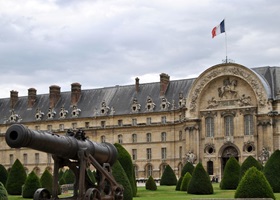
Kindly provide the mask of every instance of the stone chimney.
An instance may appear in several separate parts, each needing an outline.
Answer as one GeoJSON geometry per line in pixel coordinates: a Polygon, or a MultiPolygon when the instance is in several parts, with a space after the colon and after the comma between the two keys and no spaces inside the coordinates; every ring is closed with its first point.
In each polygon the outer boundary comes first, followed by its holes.
{"type": "Polygon", "coordinates": [[[32,108],[36,101],[36,92],[37,92],[35,88],[29,88],[28,91],[28,108],[32,108]]]}
{"type": "Polygon", "coordinates": [[[168,74],[162,73],[160,75],[160,96],[164,96],[167,90],[169,84],[170,78],[170,76],[168,74]]]}
{"type": "Polygon", "coordinates": [[[77,83],[72,83],[71,86],[71,105],[76,105],[79,100],[79,99],[81,95],[81,84],[77,83]]]}
{"type": "Polygon", "coordinates": [[[56,85],[53,85],[49,87],[49,92],[50,90],[49,96],[50,108],[54,108],[54,107],[60,98],[61,94],[60,96],[60,87],[56,85]]]}
{"type": "Polygon", "coordinates": [[[10,105],[11,109],[14,109],[15,106],[18,101],[18,91],[16,91],[12,90],[11,92],[10,90],[10,105]]]}
{"type": "Polygon", "coordinates": [[[137,76],[135,79],[135,89],[137,93],[140,91],[139,83],[139,79],[137,76]]]}

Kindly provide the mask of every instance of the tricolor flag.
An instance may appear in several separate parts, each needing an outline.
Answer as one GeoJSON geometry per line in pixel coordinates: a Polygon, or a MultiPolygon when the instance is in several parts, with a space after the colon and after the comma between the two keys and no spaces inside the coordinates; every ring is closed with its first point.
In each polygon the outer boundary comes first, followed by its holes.
{"type": "Polygon", "coordinates": [[[218,34],[226,32],[225,31],[225,25],[224,21],[226,20],[223,20],[220,24],[212,29],[212,38],[213,38],[218,35],[218,34]]]}

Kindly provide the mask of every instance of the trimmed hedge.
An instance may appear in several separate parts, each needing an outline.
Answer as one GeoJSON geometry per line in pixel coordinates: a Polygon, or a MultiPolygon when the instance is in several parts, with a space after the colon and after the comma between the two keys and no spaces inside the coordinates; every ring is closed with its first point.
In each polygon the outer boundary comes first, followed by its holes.
{"type": "Polygon", "coordinates": [[[63,177],[64,179],[66,184],[71,184],[75,183],[75,179],[76,179],[74,172],[70,169],[68,169],[64,172],[63,177]]]}
{"type": "Polygon", "coordinates": [[[1,164],[0,165],[0,182],[4,185],[5,185],[7,180],[8,174],[8,172],[5,167],[1,164]]]}
{"type": "Polygon", "coordinates": [[[181,185],[180,190],[183,191],[187,191],[189,183],[192,177],[192,175],[188,172],[184,175],[181,185]]]}
{"type": "Polygon", "coordinates": [[[150,176],[145,184],[146,191],[147,190],[152,190],[153,191],[157,190],[157,186],[152,176],[150,176]]]}
{"type": "Polygon", "coordinates": [[[176,185],[176,186],[175,190],[178,191],[180,191],[181,185],[183,178],[182,176],[181,176],[178,181],[176,185]]]}
{"type": "Polygon", "coordinates": [[[272,188],[274,193],[279,193],[280,191],[280,150],[276,150],[270,157],[266,163],[264,168],[263,171],[266,178],[270,184],[272,188]]]}
{"type": "Polygon", "coordinates": [[[42,188],[46,188],[50,193],[52,192],[53,178],[53,177],[50,172],[46,169],[43,173],[40,179],[41,186],[42,188]]]}
{"type": "Polygon", "coordinates": [[[275,199],[275,197],[272,188],[262,172],[261,172],[255,167],[251,167],[245,174],[241,180],[239,184],[235,193],[235,198],[270,198],[275,199]]]}
{"type": "Polygon", "coordinates": [[[38,188],[42,188],[41,187],[40,181],[38,177],[33,170],[28,176],[23,187],[22,196],[24,198],[33,198],[35,192],[38,188]]]}
{"type": "Polygon", "coordinates": [[[201,163],[198,163],[195,168],[193,172],[192,177],[189,183],[187,191],[190,194],[213,194],[213,187],[210,181],[210,179],[208,174],[205,170],[201,163]]]}
{"type": "Polygon", "coordinates": [[[176,185],[177,183],[177,178],[173,170],[170,166],[171,165],[167,165],[165,168],[165,169],[161,177],[160,184],[161,185],[165,185],[169,186],[176,185]]]}
{"type": "Polygon", "coordinates": [[[117,143],[116,143],[113,145],[117,148],[118,152],[118,159],[124,170],[127,175],[128,178],[131,185],[132,190],[133,192],[133,196],[136,197],[137,191],[137,186],[136,181],[134,168],[130,154],[127,151],[121,144],[117,143]]]}
{"type": "Polygon", "coordinates": [[[187,162],[182,169],[181,174],[182,177],[188,172],[192,175],[193,172],[195,167],[194,167],[192,163],[188,162],[187,162]]]}
{"type": "Polygon", "coordinates": [[[132,200],[133,198],[133,192],[131,186],[131,185],[126,174],[119,161],[117,160],[112,167],[112,174],[114,177],[117,183],[121,184],[122,185],[124,189],[123,200],[132,200]]]}
{"type": "Polygon", "coordinates": [[[8,200],[8,194],[6,189],[2,183],[1,181],[0,184],[0,200],[8,200]]]}
{"type": "Polygon", "coordinates": [[[248,169],[249,169],[254,166],[260,171],[262,171],[263,167],[260,162],[259,162],[252,156],[250,156],[246,158],[242,164],[240,168],[240,179],[239,177],[240,181],[244,175],[248,169]]]}
{"type": "Polygon", "coordinates": [[[225,166],[223,177],[220,183],[220,187],[221,189],[234,190],[237,188],[239,182],[240,170],[240,166],[238,162],[234,157],[230,157],[230,158],[227,162],[225,166]]]}
{"type": "Polygon", "coordinates": [[[22,191],[22,186],[25,182],[27,176],[24,168],[20,161],[17,159],[12,166],[12,167],[8,175],[7,181],[6,183],[6,187],[8,194],[13,195],[21,195],[22,191]]]}

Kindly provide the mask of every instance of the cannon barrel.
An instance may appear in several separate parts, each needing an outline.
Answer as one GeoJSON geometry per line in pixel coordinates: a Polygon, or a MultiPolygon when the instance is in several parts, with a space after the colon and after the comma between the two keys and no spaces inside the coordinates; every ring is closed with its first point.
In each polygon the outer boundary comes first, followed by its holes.
{"type": "Polygon", "coordinates": [[[88,151],[100,164],[104,163],[114,164],[117,158],[117,150],[113,144],[107,143],[98,143],[91,141],[87,139],[77,139],[72,136],[64,136],[44,131],[35,130],[31,130],[27,128],[21,124],[12,124],[8,129],[5,136],[6,142],[10,147],[15,148],[27,147],[36,150],[52,154],[63,158],[70,159],[78,159],[78,151],[83,150],[88,151]]]}

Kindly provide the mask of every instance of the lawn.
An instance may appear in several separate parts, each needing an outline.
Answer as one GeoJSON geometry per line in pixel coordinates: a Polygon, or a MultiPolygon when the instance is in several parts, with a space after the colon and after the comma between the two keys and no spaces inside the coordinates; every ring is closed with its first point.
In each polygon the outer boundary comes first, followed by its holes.
{"type": "MultiPolygon", "coordinates": [[[[137,197],[132,198],[135,200],[168,200],[172,199],[173,200],[178,200],[180,199],[189,200],[197,198],[207,198],[211,199],[216,198],[234,198],[234,195],[235,191],[233,190],[221,190],[219,189],[219,185],[220,184],[217,183],[213,184],[214,190],[214,194],[210,195],[197,195],[187,194],[186,192],[176,191],[175,190],[175,186],[158,186],[158,189],[155,191],[149,191],[144,188],[146,187],[138,187],[137,197]]],[[[9,200],[28,200],[30,199],[25,199],[19,196],[9,196],[9,200]]],[[[275,193],[275,195],[276,199],[280,199],[280,193],[275,193]]]]}

